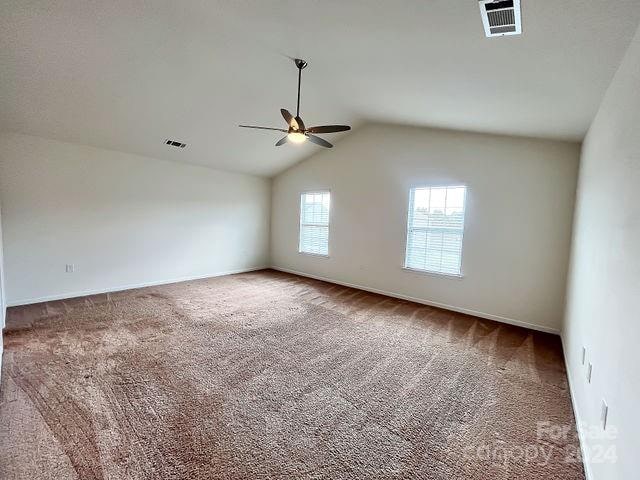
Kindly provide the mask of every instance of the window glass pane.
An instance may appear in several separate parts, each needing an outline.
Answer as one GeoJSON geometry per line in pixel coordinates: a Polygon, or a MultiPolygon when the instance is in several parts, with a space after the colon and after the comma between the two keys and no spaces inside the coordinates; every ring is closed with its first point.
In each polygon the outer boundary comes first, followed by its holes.
{"type": "Polygon", "coordinates": [[[425,196],[423,191],[419,192],[416,192],[413,209],[413,227],[427,227],[429,223],[429,196],[427,191],[425,196]]]}
{"type": "Polygon", "coordinates": [[[428,211],[430,195],[430,189],[416,189],[414,199],[414,206],[416,210],[424,210],[428,211]]]}
{"type": "Polygon", "coordinates": [[[457,208],[462,210],[464,206],[465,188],[463,187],[456,187],[452,188],[447,188],[447,208],[457,208]]]}
{"type": "Polygon", "coordinates": [[[326,255],[328,254],[328,227],[324,226],[304,225],[301,227],[300,250],[302,252],[326,255]]]}
{"type": "Polygon", "coordinates": [[[329,195],[328,192],[325,194],[302,194],[301,207],[301,220],[303,223],[328,224],[329,218],[329,195]]]}
{"type": "Polygon", "coordinates": [[[436,272],[440,271],[442,252],[438,249],[427,249],[426,254],[426,262],[425,269],[436,272]]]}
{"type": "Polygon", "coordinates": [[[460,257],[458,252],[444,251],[442,253],[442,265],[441,263],[442,272],[451,273],[457,273],[459,269],[459,261],[460,257]]]}
{"type": "Polygon", "coordinates": [[[443,250],[455,252],[461,251],[462,245],[462,233],[454,233],[448,232],[444,233],[443,240],[443,250]]]}
{"type": "Polygon", "coordinates": [[[408,241],[408,253],[406,261],[407,265],[406,266],[410,268],[423,269],[425,268],[426,256],[426,247],[427,243],[426,238],[426,231],[422,230],[413,230],[409,232],[408,241]]]}
{"type": "Polygon", "coordinates": [[[446,208],[445,214],[442,218],[442,226],[447,228],[462,229],[464,220],[464,210],[455,208],[454,209],[446,208]]]}
{"type": "Polygon", "coordinates": [[[443,233],[440,231],[429,230],[431,231],[427,231],[427,249],[434,249],[441,250],[442,248],[443,233]]]}
{"type": "Polygon", "coordinates": [[[445,206],[447,188],[431,188],[431,195],[430,206],[432,214],[433,213],[438,211],[443,213],[445,206]]]}

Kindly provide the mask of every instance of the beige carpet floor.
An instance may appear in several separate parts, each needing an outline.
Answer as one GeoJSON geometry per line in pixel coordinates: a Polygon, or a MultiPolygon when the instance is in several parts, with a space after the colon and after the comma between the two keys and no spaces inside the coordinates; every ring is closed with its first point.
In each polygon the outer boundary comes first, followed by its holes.
{"type": "Polygon", "coordinates": [[[558,337],[300,277],[269,270],[8,309],[0,402],[0,479],[427,479],[440,480],[471,479],[583,479],[561,347],[558,337]],[[569,426],[567,435],[555,435],[549,427],[569,426]]]}

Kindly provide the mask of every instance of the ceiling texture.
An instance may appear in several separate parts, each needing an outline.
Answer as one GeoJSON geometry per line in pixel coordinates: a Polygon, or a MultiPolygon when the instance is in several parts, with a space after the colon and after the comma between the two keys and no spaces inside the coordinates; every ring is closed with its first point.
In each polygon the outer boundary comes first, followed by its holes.
{"type": "MultiPolygon", "coordinates": [[[[476,0],[157,0],[145,1],[123,0],[0,0],[0,129],[233,171],[272,176],[321,148],[310,144],[275,146],[279,133],[237,128],[238,123],[284,127],[279,108],[295,111],[297,71],[290,57],[301,57],[310,63],[303,73],[301,115],[307,125],[384,122],[581,141],[640,20],[639,0],[522,0],[523,36],[485,38],[476,0]],[[162,144],[167,137],[189,144],[181,150],[162,144]]],[[[324,137],[337,142],[341,134],[324,137]]]]}

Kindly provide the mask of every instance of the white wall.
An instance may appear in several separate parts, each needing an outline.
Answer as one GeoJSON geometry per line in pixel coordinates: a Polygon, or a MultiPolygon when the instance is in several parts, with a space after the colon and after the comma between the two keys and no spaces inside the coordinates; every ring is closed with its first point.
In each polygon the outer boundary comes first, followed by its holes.
{"type": "Polygon", "coordinates": [[[5,324],[6,306],[4,284],[4,266],[3,256],[2,213],[2,206],[0,201],[0,374],[1,372],[2,361],[3,345],[3,337],[2,330],[5,324]]]}
{"type": "Polygon", "coordinates": [[[75,296],[90,292],[119,289],[134,285],[169,281],[261,267],[269,264],[268,257],[270,202],[270,180],[252,176],[220,172],[205,168],[22,135],[2,134],[0,138],[0,194],[4,243],[6,301],[10,305],[57,297],[75,296]],[[75,273],[65,273],[65,264],[75,264],[75,273]]]}
{"type": "MultiPolygon", "coordinates": [[[[4,263],[3,246],[2,223],[2,206],[0,201],[0,329],[4,327],[5,323],[6,305],[4,284],[5,286],[4,275],[4,263]]],[[[2,350],[2,336],[0,333],[0,354],[2,350]]]]}
{"type": "MultiPolygon", "coordinates": [[[[575,406],[580,421],[599,430],[601,400],[605,398],[609,406],[609,427],[619,430],[614,443],[618,459],[615,463],[590,462],[592,480],[627,480],[638,477],[638,467],[640,420],[640,361],[638,355],[638,343],[640,339],[640,30],[636,35],[605,97],[583,145],[577,200],[566,319],[563,334],[575,406]],[[587,348],[587,361],[593,364],[592,384],[587,384],[581,358],[582,345],[587,348]]],[[[587,450],[595,451],[603,442],[597,438],[585,438],[587,450]]]]}
{"type": "Polygon", "coordinates": [[[276,177],[272,187],[272,264],[277,267],[444,305],[488,317],[531,326],[548,331],[559,331],[562,318],[579,152],[578,144],[510,137],[383,125],[370,125],[355,132],[331,150],[325,150],[276,177]],[[409,188],[414,185],[467,184],[468,190],[463,259],[463,280],[438,277],[403,270],[409,188]],[[330,259],[297,253],[300,192],[315,189],[331,189],[330,259]]]}

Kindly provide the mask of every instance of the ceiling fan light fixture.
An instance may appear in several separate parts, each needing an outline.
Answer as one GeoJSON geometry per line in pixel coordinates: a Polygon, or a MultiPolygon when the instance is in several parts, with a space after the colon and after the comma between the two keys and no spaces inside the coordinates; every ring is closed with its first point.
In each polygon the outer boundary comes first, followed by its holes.
{"type": "Polygon", "coordinates": [[[303,133],[299,132],[289,132],[287,136],[290,142],[299,144],[305,142],[307,138],[303,133]]]}

